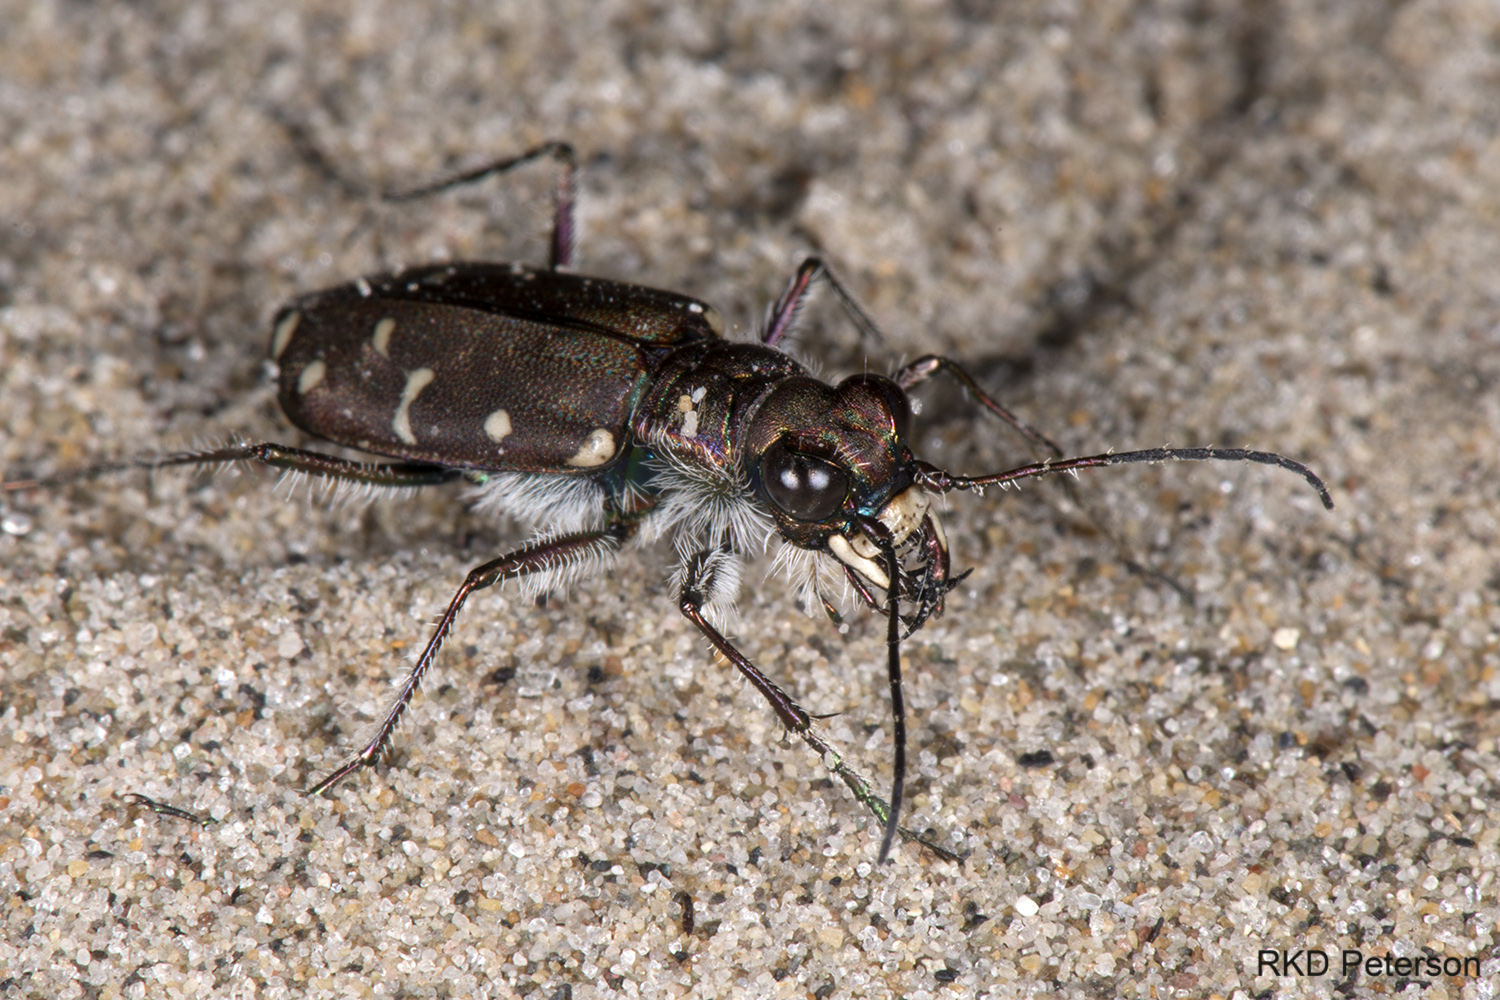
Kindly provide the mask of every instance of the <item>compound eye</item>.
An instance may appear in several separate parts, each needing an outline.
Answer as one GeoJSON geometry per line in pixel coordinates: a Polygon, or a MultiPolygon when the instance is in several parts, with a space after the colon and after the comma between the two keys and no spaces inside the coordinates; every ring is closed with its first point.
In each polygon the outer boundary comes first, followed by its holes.
{"type": "Polygon", "coordinates": [[[761,479],[766,495],[777,508],[793,519],[806,522],[823,522],[841,510],[849,488],[848,477],[839,467],[823,459],[790,450],[779,441],[766,450],[761,460],[761,479]]]}

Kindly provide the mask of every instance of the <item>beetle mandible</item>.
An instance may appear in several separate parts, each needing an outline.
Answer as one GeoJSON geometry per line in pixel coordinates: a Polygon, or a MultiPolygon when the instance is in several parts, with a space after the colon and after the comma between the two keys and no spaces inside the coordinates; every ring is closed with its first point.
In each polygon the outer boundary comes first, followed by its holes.
{"type": "Polygon", "coordinates": [[[572,273],[576,158],[571,145],[551,142],[456,177],[386,197],[400,202],[504,172],[545,157],[559,163],[548,267],[496,263],[445,263],[365,278],[300,298],[276,313],[270,348],[283,409],[295,424],[316,437],[388,459],[368,464],[269,442],[146,457],[53,477],[5,483],[7,492],[122,469],[252,462],[348,484],[406,489],[464,479],[478,488],[478,507],[532,521],[536,532],[524,546],[474,568],[455,593],[374,734],[353,756],[308,791],[321,795],[353,772],[377,763],[470,595],[505,580],[521,580],[529,593],[542,593],[607,568],[627,542],[673,538],[680,558],[673,580],[680,611],[765,699],[787,730],[810,745],[884,827],[878,859],[887,860],[895,837],[921,839],[898,825],[906,770],[900,643],[943,611],[946,594],[957,584],[933,497],[1089,467],[1188,460],[1240,461],[1278,466],[1301,475],[1332,508],[1326,485],[1304,465],[1277,454],[1243,449],[1162,448],[1070,458],[985,393],[956,361],[929,354],[887,376],[860,374],[829,386],[780,349],[817,283],[826,284],[863,335],[879,336],[873,323],[817,256],[804,259],[752,343],[727,341],[716,309],[685,295],[572,273]],[[807,607],[833,611],[832,589],[848,585],[860,601],[887,619],[887,663],[895,745],[890,800],[882,799],[818,732],[808,711],[746,657],[721,630],[738,594],[741,562],[780,538],[779,562],[788,568],[807,607]],[[911,452],[909,390],[940,372],[953,378],[983,407],[1053,457],[999,473],[960,477],[921,460],[911,452]]]}

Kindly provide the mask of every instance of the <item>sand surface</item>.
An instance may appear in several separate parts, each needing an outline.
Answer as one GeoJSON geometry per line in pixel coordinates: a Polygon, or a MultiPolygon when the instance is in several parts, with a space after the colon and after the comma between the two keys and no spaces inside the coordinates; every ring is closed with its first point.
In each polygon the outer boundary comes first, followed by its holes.
{"type": "MultiPolygon", "coordinates": [[[[1239,464],[1086,472],[1073,498],[1056,485],[949,500],[943,513],[956,566],[974,571],[906,648],[911,764],[907,820],[964,861],[905,846],[877,869],[877,825],[676,613],[669,546],[631,552],[618,569],[538,608],[509,592],[476,596],[382,770],[354,777],[326,801],[303,794],[369,726],[465,571],[518,543],[518,527],[471,513],[459,489],[338,507],[259,472],[122,474],[0,501],[0,997],[1223,997],[1384,994],[1491,997],[1498,978],[1500,572],[1495,568],[1500,441],[1500,8],[1493,1],[1011,4],[642,3],[78,5],[9,1],[0,18],[0,468],[7,478],[231,438],[308,443],[279,413],[263,361],[273,311],[292,296],[388,267],[446,259],[544,260],[550,175],[545,167],[395,209],[352,188],[407,185],[558,137],[579,147],[583,270],[705,298],[745,333],[806,253],[824,253],[887,333],[882,347],[863,345],[824,297],[799,347],[826,372],[885,371],[929,351],[961,357],[988,389],[1074,454],[1166,444],[1271,448],[1311,464],[1334,488],[1332,514],[1293,475],[1239,464]],[[1264,950],[1326,952],[1327,974],[1271,975],[1264,950]],[[1346,949],[1391,963],[1352,979],[1340,969],[1346,949]],[[205,817],[206,825],[153,812],[138,795],[205,817]]],[[[740,646],[817,714],[826,733],[882,791],[892,766],[882,619],[856,612],[845,630],[803,615],[786,583],[755,565],[742,592],[740,646]]],[[[928,461],[972,473],[1025,462],[1028,451],[943,384],[927,395],[915,446],[928,461]]]]}

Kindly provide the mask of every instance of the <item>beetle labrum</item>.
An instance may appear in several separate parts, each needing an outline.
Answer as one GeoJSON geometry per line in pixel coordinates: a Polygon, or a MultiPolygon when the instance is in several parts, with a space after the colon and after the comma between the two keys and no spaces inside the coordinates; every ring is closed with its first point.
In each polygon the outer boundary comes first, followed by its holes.
{"type": "Polygon", "coordinates": [[[391,460],[367,464],[269,442],[159,455],[4,486],[7,491],[49,485],[119,469],[253,462],[346,484],[399,488],[466,480],[479,488],[478,505],[534,522],[535,534],[523,547],[473,568],[452,598],[372,738],[309,792],[322,794],[353,772],[377,763],[471,593],[514,578],[538,594],[607,568],[627,542],[673,538],[680,557],[674,580],[680,613],[760,692],[787,730],[807,742],[884,826],[878,859],[886,861],[896,835],[920,840],[898,825],[904,786],[905,738],[900,649],[903,640],[943,611],[946,595],[957,582],[933,497],[1089,467],[1185,460],[1221,460],[1275,465],[1299,474],[1332,506],[1324,483],[1303,465],[1277,454],[1242,449],[1162,448],[1070,458],[996,402],[955,361],[929,354],[886,376],[860,374],[829,386],[780,349],[817,281],[827,284],[861,332],[874,334],[873,324],[815,256],[801,264],[753,343],[727,341],[716,309],[684,295],[571,273],[575,156],[568,144],[553,142],[455,178],[390,197],[403,201],[549,157],[559,161],[549,267],[488,263],[439,264],[371,277],[303,297],[280,310],[273,322],[271,349],[283,409],[294,423],[316,437],[391,460]],[[833,611],[831,589],[848,585],[859,601],[886,617],[894,753],[892,790],[886,802],[819,734],[808,711],[738,650],[720,628],[738,593],[741,561],[780,537],[780,553],[808,607],[833,611]],[[1056,457],[981,477],[952,475],[915,457],[908,443],[912,411],[906,392],[940,372],[955,378],[983,408],[1056,457]]]}

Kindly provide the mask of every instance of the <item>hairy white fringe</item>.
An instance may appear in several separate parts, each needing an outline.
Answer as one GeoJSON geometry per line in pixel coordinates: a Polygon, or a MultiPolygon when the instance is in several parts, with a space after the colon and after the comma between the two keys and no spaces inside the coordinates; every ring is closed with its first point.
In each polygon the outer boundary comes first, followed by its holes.
{"type": "MultiPolygon", "coordinates": [[[[737,631],[740,623],[737,601],[742,578],[743,563],[736,554],[722,550],[713,550],[707,554],[707,566],[699,573],[699,583],[705,593],[701,609],[708,622],[726,636],[737,631]]],[[[682,557],[670,580],[673,595],[679,594],[687,580],[690,561],[696,552],[682,557]]]]}
{"type": "Polygon", "coordinates": [[[368,505],[378,499],[408,500],[417,497],[422,486],[388,486],[372,483],[344,480],[295,469],[283,469],[272,491],[272,495],[280,495],[287,501],[296,501],[298,489],[303,488],[305,502],[310,505],[315,503],[335,509],[345,509],[368,505]]]}
{"type": "Polygon", "coordinates": [[[786,356],[803,369],[803,374],[820,382],[833,383],[837,379],[826,374],[826,366],[821,358],[811,355],[804,346],[795,340],[785,340],[773,348],[786,356]]]}
{"type": "Polygon", "coordinates": [[[538,537],[563,535],[600,529],[604,524],[604,488],[587,476],[520,473],[496,473],[471,488],[466,496],[476,513],[493,516],[502,515],[511,517],[535,529],[538,537]]]}
{"type": "Polygon", "coordinates": [[[827,599],[839,612],[851,610],[853,606],[853,595],[841,563],[826,553],[802,548],[784,540],[779,547],[767,572],[767,578],[780,573],[797,595],[806,614],[812,618],[824,613],[822,599],[827,599]]]}
{"type": "MultiPolygon", "coordinates": [[[[552,564],[514,581],[523,600],[531,601],[545,594],[563,597],[577,582],[604,574],[618,562],[619,544],[614,537],[605,536],[594,540],[587,547],[555,560],[552,564]]],[[[527,546],[544,543],[564,533],[538,533],[528,541],[527,546]]]]}
{"type": "Polygon", "coordinates": [[[659,494],[657,505],[642,525],[642,541],[653,542],[672,533],[679,556],[685,558],[706,547],[718,547],[727,543],[737,553],[762,554],[775,531],[774,523],[755,501],[747,480],[739,469],[723,469],[692,464],[661,448],[655,467],[659,494]]]}

